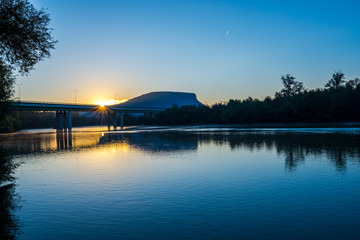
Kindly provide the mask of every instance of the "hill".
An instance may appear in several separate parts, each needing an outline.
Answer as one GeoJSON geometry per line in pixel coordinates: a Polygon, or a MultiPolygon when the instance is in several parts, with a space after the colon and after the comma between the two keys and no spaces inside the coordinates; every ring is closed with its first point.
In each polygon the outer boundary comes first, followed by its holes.
{"type": "Polygon", "coordinates": [[[181,106],[188,105],[192,105],[199,106],[204,105],[197,100],[195,93],[177,92],[172,92],[162,91],[160,92],[152,92],[145,94],[139,96],[131,99],[126,102],[112,106],[123,107],[130,107],[153,108],[169,108],[175,105],[181,106]]]}

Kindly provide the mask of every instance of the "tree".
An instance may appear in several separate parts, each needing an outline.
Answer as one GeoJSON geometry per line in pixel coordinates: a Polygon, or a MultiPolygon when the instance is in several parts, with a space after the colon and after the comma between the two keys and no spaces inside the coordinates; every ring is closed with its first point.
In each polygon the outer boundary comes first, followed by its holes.
{"type": "Polygon", "coordinates": [[[44,59],[50,57],[50,50],[53,49],[57,41],[54,40],[51,35],[51,28],[49,28],[50,19],[43,9],[38,10],[27,0],[0,0],[0,132],[3,129],[11,129],[10,124],[14,119],[6,115],[7,111],[7,104],[5,101],[9,100],[13,95],[13,89],[15,81],[15,76],[18,72],[23,75],[27,74],[33,69],[35,64],[44,59]]]}
{"type": "Polygon", "coordinates": [[[11,68],[8,66],[0,64],[0,125],[7,110],[6,105],[3,101],[5,101],[12,97],[13,91],[13,86],[15,79],[11,71],[11,68]]]}
{"type": "Polygon", "coordinates": [[[347,82],[346,81],[346,86],[348,86],[352,88],[355,88],[360,85],[360,79],[358,78],[354,78],[356,79],[350,80],[347,82]]]}
{"type": "Polygon", "coordinates": [[[325,88],[332,89],[338,89],[345,81],[344,73],[341,72],[341,69],[333,74],[331,79],[325,84],[325,88]]]}
{"type": "Polygon", "coordinates": [[[280,92],[276,92],[274,96],[278,98],[283,97],[288,97],[293,96],[297,94],[301,93],[305,90],[302,82],[295,81],[295,77],[291,76],[290,74],[286,74],[286,76],[282,76],[281,79],[283,83],[284,87],[280,92]]]}
{"type": "Polygon", "coordinates": [[[10,67],[2,64],[0,64],[0,87],[1,85],[0,92],[0,101],[4,101],[10,98],[11,97],[13,92],[12,87],[14,83],[15,79],[13,75],[10,67]]]}
{"type": "Polygon", "coordinates": [[[27,0],[0,0],[0,85],[0,90],[1,96],[0,100],[7,100],[12,96],[14,81],[14,77],[17,72],[24,74],[28,74],[30,70],[34,69],[34,65],[45,58],[50,57],[50,50],[53,49],[57,41],[54,40],[51,35],[51,28],[49,28],[50,19],[43,9],[38,10],[27,0]]]}

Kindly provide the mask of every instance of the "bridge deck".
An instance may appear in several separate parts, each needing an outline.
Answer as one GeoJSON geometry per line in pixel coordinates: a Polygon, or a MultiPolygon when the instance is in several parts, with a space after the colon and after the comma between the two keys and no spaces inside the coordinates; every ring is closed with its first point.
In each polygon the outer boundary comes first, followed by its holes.
{"type": "Polygon", "coordinates": [[[67,129],[71,130],[72,126],[71,112],[78,111],[76,112],[97,111],[105,111],[107,115],[108,123],[108,129],[110,130],[111,121],[115,131],[117,129],[118,115],[120,115],[120,123],[121,131],[123,128],[123,113],[140,113],[157,112],[165,110],[164,108],[145,108],[139,107],[133,108],[125,107],[127,108],[122,107],[110,106],[112,105],[102,107],[97,105],[81,104],[58,103],[42,102],[21,101],[17,102],[6,102],[10,105],[10,110],[17,111],[55,111],[56,129],[62,130],[63,129],[67,129]]]}
{"type": "Polygon", "coordinates": [[[18,111],[93,111],[110,110],[116,112],[142,113],[149,112],[156,112],[166,110],[163,108],[146,108],[138,107],[134,108],[126,107],[127,108],[121,107],[117,107],[109,105],[102,107],[98,105],[84,104],[76,104],[62,103],[40,102],[23,101],[19,102],[8,102],[11,110],[18,111]]]}

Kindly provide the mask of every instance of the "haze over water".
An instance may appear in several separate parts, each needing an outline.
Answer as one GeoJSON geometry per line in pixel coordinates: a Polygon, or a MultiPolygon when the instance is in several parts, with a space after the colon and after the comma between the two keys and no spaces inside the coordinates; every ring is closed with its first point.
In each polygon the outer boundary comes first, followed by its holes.
{"type": "Polygon", "coordinates": [[[358,225],[360,218],[360,191],[360,129],[265,129],[209,128],[194,127],[186,128],[144,130],[129,130],[122,132],[103,132],[95,128],[74,129],[71,136],[71,145],[67,134],[61,137],[52,131],[28,131],[24,133],[0,136],[1,145],[13,157],[13,161],[21,163],[16,172],[16,186],[9,187],[9,191],[0,197],[10,204],[3,204],[1,212],[8,213],[9,221],[0,223],[11,234],[17,233],[20,239],[218,239],[358,239],[360,235],[358,225]],[[9,205],[17,207],[12,211],[8,211],[9,205]]]}

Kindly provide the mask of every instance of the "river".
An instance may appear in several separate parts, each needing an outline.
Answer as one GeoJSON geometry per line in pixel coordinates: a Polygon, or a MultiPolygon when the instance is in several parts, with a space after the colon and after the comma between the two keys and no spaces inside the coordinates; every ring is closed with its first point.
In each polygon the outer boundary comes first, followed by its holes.
{"type": "Polygon", "coordinates": [[[0,135],[1,153],[0,175],[16,177],[0,187],[1,239],[360,239],[360,128],[259,128],[247,129],[232,127],[212,127],[199,126],[171,128],[128,128],[123,131],[107,132],[106,127],[86,128],[74,128],[70,134],[50,129],[24,131],[14,134],[0,135]]]}

